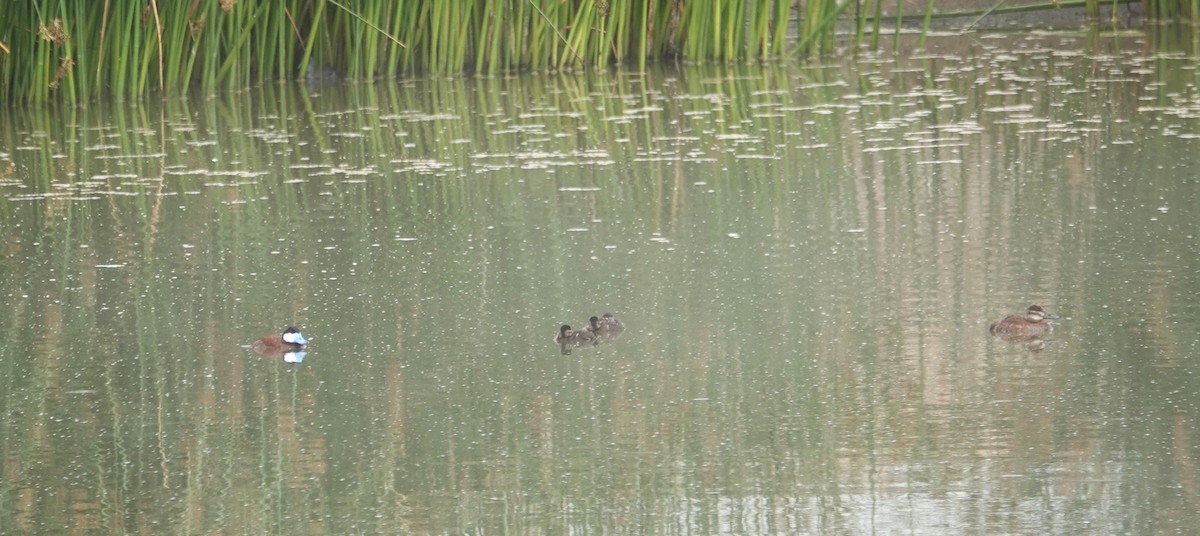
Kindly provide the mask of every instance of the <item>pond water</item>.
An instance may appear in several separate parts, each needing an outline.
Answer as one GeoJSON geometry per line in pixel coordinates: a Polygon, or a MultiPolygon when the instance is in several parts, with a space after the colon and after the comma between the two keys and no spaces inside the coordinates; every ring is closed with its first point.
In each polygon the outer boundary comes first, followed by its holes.
{"type": "Polygon", "coordinates": [[[1168,534],[1200,527],[1200,141],[1196,57],[1153,47],[1136,34],[1104,38],[1009,35],[940,38],[921,56],[794,64],[693,67],[304,87],[281,85],[193,100],[9,110],[0,121],[0,533],[576,534],[1168,534]],[[989,336],[988,324],[1035,303],[1059,315],[1050,337],[1013,342],[989,336]],[[603,344],[561,348],[553,339],[561,323],[579,328],[604,311],[615,313],[627,329],[603,344]],[[249,343],[297,325],[310,340],[303,356],[258,355],[249,343]]]}

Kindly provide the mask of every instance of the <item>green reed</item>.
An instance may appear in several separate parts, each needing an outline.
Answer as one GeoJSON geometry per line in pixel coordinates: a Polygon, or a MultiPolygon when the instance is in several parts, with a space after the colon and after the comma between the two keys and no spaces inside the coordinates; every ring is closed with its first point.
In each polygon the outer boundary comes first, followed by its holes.
{"type": "MultiPolygon", "coordinates": [[[[103,95],[131,98],[154,92],[177,94],[196,89],[205,92],[242,88],[270,81],[330,75],[366,80],[419,73],[484,73],[601,67],[610,64],[630,64],[642,69],[651,62],[679,58],[690,61],[731,61],[829,53],[833,50],[838,25],[853,17],[855,43],[860,45],[869,33],[872,48],[878,47],[882,17],[892,17],[898,25],[907,16],[897,8],[884,14],[884,0],[407,0],[148,0],[141,2],[54,0],[6,1],[0,8],[0,99],[6,102],[91,101],[103,95]]],[[[1197,21],[1200,0],[1147,2],[1147,13],[1155,18],[1197,21]]],[[[1103,0],[1063,0],[1037,8],[1086,5],[1094,18],[1103,0]]],[[[937,15],[930,0],[923,14],[923,30],[937,15]]]]}
{"type": "Polygon", "coordinates": [[[1154,19],[1170,21],[1177,20],[1189,21],[1195,25],[1200,19],[1200,3],[1194,0],[1188,1],[1179,1],[1173,2],[1166,0],[1147,3],[1147,14],[1154,19]]]}
{"type": "Polygon", "coordinates": [[[804,12],[801,16],[800,30],[796,47],[796,51],[800,54],[810,55],[823,53],[832,50],[834,43],[833,39],[839,17],[854,2],[846,1],[839,3],[835,0],[812,0],[804,4],[804,12]]]}

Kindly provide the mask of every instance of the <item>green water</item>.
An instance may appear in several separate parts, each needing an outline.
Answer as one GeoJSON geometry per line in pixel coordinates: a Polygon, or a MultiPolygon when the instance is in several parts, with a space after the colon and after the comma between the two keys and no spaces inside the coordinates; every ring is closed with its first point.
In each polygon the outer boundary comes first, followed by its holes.
{"type": "Polygon", "coordinates": [[[0,126],[0,534],[565,534],[1169,534],[1200,526],[1200,274],[1200,101],[1194,56],[1149,52],[1135,40],[1069,49],[1005,36],[909,59],[598,73],[303,87],[275,86],[200,99],[8,111],[0,126]],[[1048,341],[1011,343],[988,336],[988,324],[1033,302],[1062,315],[1048,341]],[[561,354],[554,332],[610,310],[628,327],[618,339],[561,354]],[[248,343],[294,323],[311,341],[300,365],[250,352],[248,343]]]}

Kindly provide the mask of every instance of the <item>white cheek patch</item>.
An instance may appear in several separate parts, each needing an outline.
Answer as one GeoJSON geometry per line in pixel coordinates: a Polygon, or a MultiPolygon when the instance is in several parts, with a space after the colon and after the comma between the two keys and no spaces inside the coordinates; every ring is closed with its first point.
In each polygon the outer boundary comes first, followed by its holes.
{"type": "Polygon", "coordinates": [[[298,332],[294,333],[285,333],[282,338],[285,342],[293,344],[299,344],[301,345],[306,344],[306,340],[301,333],[298,332]]]}

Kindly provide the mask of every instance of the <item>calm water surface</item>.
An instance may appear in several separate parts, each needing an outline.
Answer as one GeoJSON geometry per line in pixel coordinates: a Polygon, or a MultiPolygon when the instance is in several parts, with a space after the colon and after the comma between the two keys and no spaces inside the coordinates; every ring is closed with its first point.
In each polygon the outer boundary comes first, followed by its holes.
{"type": "Polygon", "coordinates": [[[0,124],[0,534],[591,534],[1186,534],[1200,524],[1200,150],[1200,97],[1194,56],[1156,51],[1143,40],[1002,36],[940,40],[923,56],[829,63],[416,81],[303,88],[275,86],[203,99],[7,111],[0,124]],[[1033,302],[1062,315],[1048,340],[1009,342],[988,336],[988,324],[1033,302]],[[608,310],[628,326],[619,338],[564,354],[552,339],[558,327],[608,310]],[[312,340],[299,365],[251,352],[246,345],[293,323],[312,340]]]}

